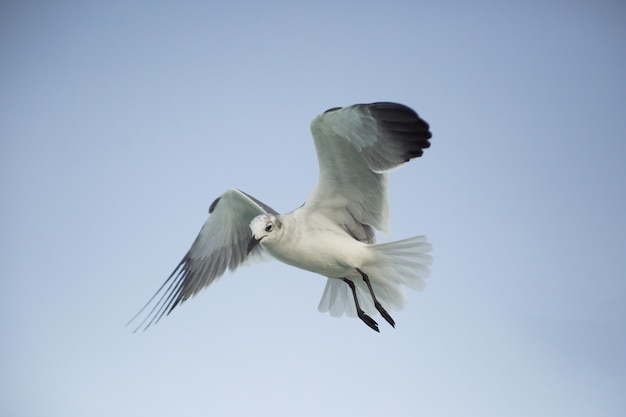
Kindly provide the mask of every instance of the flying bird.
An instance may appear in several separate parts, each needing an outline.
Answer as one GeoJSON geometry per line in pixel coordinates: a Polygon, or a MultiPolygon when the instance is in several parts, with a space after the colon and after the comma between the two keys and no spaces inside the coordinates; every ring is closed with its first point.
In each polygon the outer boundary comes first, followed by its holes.
{"type": "Polygon", "coordinates": [[[237,189],[229,189],[210,205],[208,218],[189,250],[161,287],[129,324],[138,318],[144,311],[148,312],[135,330],[148,328],[188,299],[210,285],[228,269],[232,271],[241,265],[261,258],[264,253],[284,263],[328,277],[318,310],[336,316],[357,316],[372,329],[379,332],[378,323],[371,317],[378,313],[394,328],[396,323],[388,311],[401,309],[407,302],[404,286],[416,290],[422,290],[430,271],[432,247],[424,235],[387,243],[376,243],[375,230],[387,232],[389,220],[388,191],[388,172],[414,158],[421,156],[430,143],[429,125],[407,106],[388,102],[373,103],[331,108],[311,121],[311,129],[319,163],[319,178],[316,187],[303,205],[292,212],[281,214],[250,195],[237,189]]]}

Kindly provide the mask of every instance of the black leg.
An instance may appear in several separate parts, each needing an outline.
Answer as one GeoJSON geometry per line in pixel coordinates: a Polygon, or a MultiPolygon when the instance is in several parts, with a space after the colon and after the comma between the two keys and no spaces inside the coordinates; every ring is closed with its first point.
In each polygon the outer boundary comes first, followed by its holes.
{"type": "Polygon", "coordinates": [[[364,272],[357,268],[357,270],[361,275],[363,279],[367,285],[370,293],[374,302],[376,308],[379,312],[391,326],[395,328],[395,322],[391,316],[387,312],[377,300],[372,287],[368,276],[364,272]]]}
{"type": "Polygon", "coordinates": [[[352,291],[358,316],[362,321],[375,331],[379,332],[377,323],[360,308],[357,297],[356,290],[354,282],[351,281],[343,277],[343,281],[347,283],[351,290],[352,291]]]}

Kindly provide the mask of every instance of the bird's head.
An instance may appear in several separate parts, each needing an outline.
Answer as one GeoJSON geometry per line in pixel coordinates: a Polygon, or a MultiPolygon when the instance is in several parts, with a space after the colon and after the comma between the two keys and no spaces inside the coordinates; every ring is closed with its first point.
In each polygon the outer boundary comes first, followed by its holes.
{"type": "Polygon", "coordinates": [[[249,253],[264,240],[264,243],[268,243],[278,239],[282,228],[282,223],[278,216],[270,213],[264,213],[254,218],[249,225],[252,232],[252,236],[248,244],[247,253],[249,253]]]}

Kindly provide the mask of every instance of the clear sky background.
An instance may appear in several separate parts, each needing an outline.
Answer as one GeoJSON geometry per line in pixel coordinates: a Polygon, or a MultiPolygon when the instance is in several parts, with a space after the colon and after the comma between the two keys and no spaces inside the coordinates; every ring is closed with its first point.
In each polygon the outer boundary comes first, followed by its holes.
{"type": "Polygon", "coordinates": [[[626,5],[621,1],[334,1],[306,2],[38,2],[4,1],[0,6],[0,334],[0,415],[7,416],[499,416],[623,416],[626,410],[626,183],[626,5]],[[396,101],[409,105],[432,125],[432,146],[421,158],[390,174],[391,233],[383,242],[426,233],[434,246],[433,272],[425,292],[410,292],[408,308],[394,314],[396,330],[382,321],[378,335],[357,319],[338,319],[316,312],[326,279],[276,262],[259,264],[229,273],[147,332],[134,334],[124,326],[176,266],[205,221],[210,203],[227,188],[238,187],[284,213],[301,205],[317,181],[317,161],[308,125],[314,116],[331,107],[371,101],[396,101]]]}

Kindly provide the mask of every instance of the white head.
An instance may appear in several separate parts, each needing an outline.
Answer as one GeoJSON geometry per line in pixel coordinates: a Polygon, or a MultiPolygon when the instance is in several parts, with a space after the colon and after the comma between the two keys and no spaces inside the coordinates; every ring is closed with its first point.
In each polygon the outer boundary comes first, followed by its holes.
{"type": "Polygon", "coordinates": [[[265,213],[256,217],[251,221],[250,226],[252,233],[252,237],[248,244],[248,248],[247,249],[248,253],[263,241],[265,243],[270,243],[279,239],[282,234],[282,222],[278,216],[270,213],[265,213]]]}

